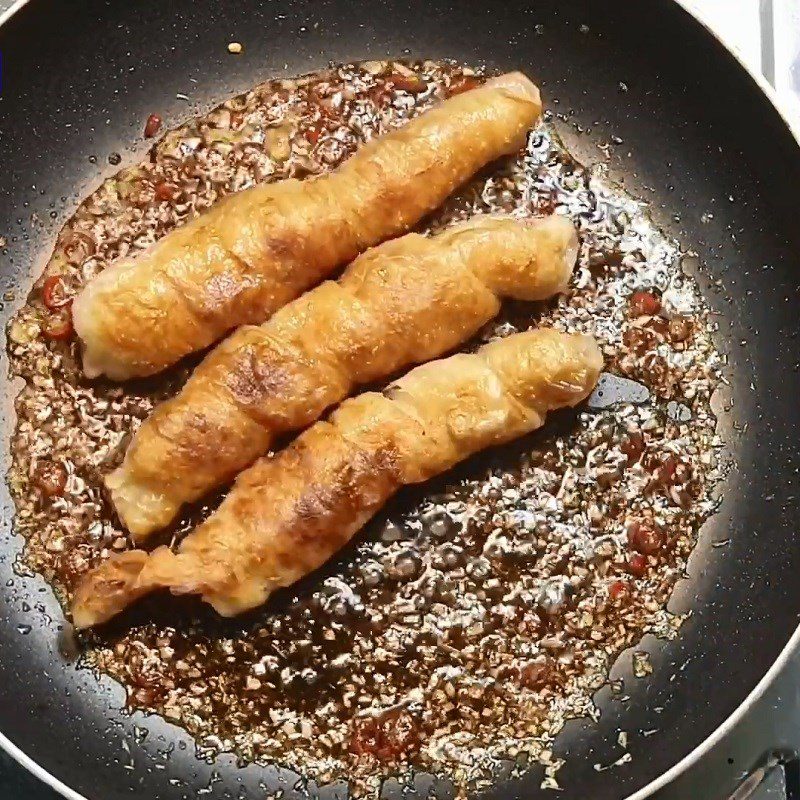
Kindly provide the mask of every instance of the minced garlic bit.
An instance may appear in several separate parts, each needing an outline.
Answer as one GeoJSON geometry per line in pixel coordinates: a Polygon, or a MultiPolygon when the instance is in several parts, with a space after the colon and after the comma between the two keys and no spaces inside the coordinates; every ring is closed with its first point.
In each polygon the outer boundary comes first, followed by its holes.
{"type": "Polygon", "coordinates": [[[633,654],[633,670],[635,677],[642,678],[653,673],[653,667],[650,659],[650,655],[645,651],[635,651],[633,654]]]}
{"type": "Polygon", "coordinates": [[[243,45],[238,42],[230,42],[227,47],[229,53],[234,54],[241,54],[243,51],[243,45]]]}
{"type": "MultiPolygon", "coordinates": [[[[609,372],[627,380],[605,380],[602,392],[564,425],[549,425],[535,438],[464,466],[450,485],[373,523],[348,555],[282,605],[224,624],[204,609],[195,625],[182,616],[171,626],[145,622],[119,633],[113,643],[97,633],[86,641],[91,663],[126,686],[129,706],[157,711],[189,729],[203,758],[234,750],[241,759],[282,763],[321,783],[349,779],[355,796],[378,792],[383,777],[416,768],[450,776],[458,788],[488,786],[498,761],[545,766],[544,784],[557,787],[552,741],[569,717],[599,717],[592,700],[617,656],[647,634],[678,636],[678,620],[664,609],[673,587],[683,574],[700,525],[715,508],[714,491],[723,475],[711,395],[719,383],[722,363],[712,341],[713,326],[695,284],[681,272],[679,247],[656,228],[641,206],[597,172],[572,160],[545,123],[534,132],[524,153],[473,180],[429,221],[435,229],[476,213],[569,214],[581,228],[582,249],[568,293],[546,306],[511,305],[482,334],[487,340],[541,323],[598,336],[609,372]]],[[[80,286],[118,256],[134,255],[225,195],[257,184],[331,171],[362,144],[438,103],[465,73],[450,64],[369,62],[259,86],[166,135],[140,165],[122,170],[88,198],[62,231],[47,269],[80,286]],[[410,71],[427,85],[424,94],[395,90],[392,77],[410,71]]],[[[22,565],[41,572],[66,595],[93,564],[130,545],[104,500],[102,477],[122,459],[132,429],[186,380],[186,368],[167,372],[160,381],[121,387],[80,380],[76,342],[48,342],[39,334],[45,310],[38,288],[9,328],[10,369],[26,383],[18,399],[10,483],[17,507],[17,530],[28,539],[22,565]]],[[[214,506],[189,509],[174,537],[176,542],[214,506]]],[[[636,674],[652,671],[649,660],[634,659],[636,674]]]]}
{"type": "Polygon", "coordinates": [[[593,764],[593,769],[597,772],[603,772],[618,767],[623,766],[629,763],[633,760],[631,753],[625,753],[619,758],[610,764],[604,765],[597,763],[593,764]]]}

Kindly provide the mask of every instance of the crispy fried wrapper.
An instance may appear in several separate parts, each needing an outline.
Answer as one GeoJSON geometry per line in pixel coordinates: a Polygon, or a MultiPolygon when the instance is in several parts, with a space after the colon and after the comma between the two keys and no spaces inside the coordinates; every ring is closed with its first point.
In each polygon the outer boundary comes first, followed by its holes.
{"type": "Polygon", "coordinates": [[[184,503],[195,501],[214,488],[225,484],[270,448],[276,436],[307,427],[357,387],[390,376],[406,366],[443,355],[474,334],[498,312],[502,297],[539,301],[566,288],[577,255],[577,234],[570,220],[558,216],[526,221],[490,216],[476,217],[429,238],[412,233],[368,251],[350,265],[338,282],[326,282],[284,307],[262,326],[243,326],[202,361],[180,394],[159,406],[137,431],[121,466],[108,476],[106,482],[119,517],[139,542],[171,521],[184,503]]]}
{"type": "Polygon", "coordinates": [[[364,147],[333,173],[304,181],[290,180],[258,186],[224,198],[199,217],[171,233],[137,257],[118,260],[86,286],[73,303],[74,326],[84,346],[83,365],[88,378],[103,374],[118,380],[157,373],[192,352],[203,349],[242,324],[257,324],[364,249],[404,232],[442,202],[446,196],[486,164],[523,146],[526,134],[541,115],[538,89],[522,73],[512,73],[450,99],[364,147]]]}
{"type": "Polygon", "coordinates": [[[84,579],[75,594],[71,608],[75,625],[81,629],[106,621],[143,595],[157,589],[200,595],[222,615],[232,616],[262,604],[275,589],[293,584],[332,557],[401,486],[424,481],[484,448],[501,444],[541,427],[548,411],[582,402],[592,390],[602,367],[602,354],[592,337],[541,328],[493,342],[471,355],[460,354],[416,368],[381,393],[369,392],[344,402],[327,421],[317,422],[277,456],[262,458],[241,474],[220,508],[184,539],[176,552],[161,546],[150,554],[137,550],[112,556],[84,579]]]}

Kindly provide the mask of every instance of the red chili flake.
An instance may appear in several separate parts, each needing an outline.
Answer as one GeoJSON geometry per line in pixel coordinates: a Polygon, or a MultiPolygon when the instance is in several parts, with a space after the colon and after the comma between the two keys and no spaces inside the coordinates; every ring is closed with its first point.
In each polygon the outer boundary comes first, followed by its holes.
{"type": "Polygon", "coordinates": [[[620,450],[626,456],[629,465],[635,463],[641,457],[645,449],[644,438],[641,432],[635,431],[628,434],[626,438],[620,443],[620,450]]]}
{"type": "Polygon", "coordinates": [[[350,741],[350,751],[356,755],[375,755],[381,748],[381,731],[379,719],[372,717],[368,717],[363,719],[355,721],[350,741]]]}
{"type": "Polygon", "coordinates": [[[324,120],[319,120],[306,130],[305,135],[306,138],[312,146],[316,145],[322,133],[326,130],[326,126],[324,120]]]}
{"type": "Polygon", "coordinates": [[[653,527],[640,522],[635,522],[630,525],[627,532],[629,546],[640,554],[649,555],[654,554],[660,550],[663,544],[663,537],[661,533],[653,527]]]}
{"type": "Polygon", "coordinates": [[[43,496],[50,498],[62,495],[67,481],[67,473],[62,463],[47,460],[39,462],[36,469],[34,481],[43,496]]]}
{"type": "Polygon", "coordinates": [[[676,483],[676,474],[679,464],[675,456],[669,455],[661,462],[656,471],[656,477],[659,484],[666,487],[676,483]]]}
{"type": "Polygon", "coordinates": [[[143,706],[146,707],[153,707],[156,703],[159,697],[157,690],[151,687],[141,687],[133,690],[132,694],[128,698],[128,705],[134,708],[143,706]]]}
{"type": "Polygon", "coordinates": [[[307,98],[311,103],[318,104],[331,96],[336,91],[330,83],[323,83],[310,86],[307,90],[307,98]]]}
{"type": "Polygon", "coordinates": [[[55,341],[65,341],[70,339],[74,332],[71,311],[71,302],[66,305],[56,310],[43,321],[42,332],[45,338],[55,341]]]}
{"type": "Polygon", "coordinates": [[[155,185],[154,189],[155,197],[160,201],[169,201],[173,200],[177,192],[177,187],[173,184],[163,181],[155,185]]]}
{"type": "Polygon", "coordinates": [[[646,291],[636,291],[630,296],[629,305],[631,315],[635,317],[656,315],[661,310],[661,301],[659,297],[652,292],[646,291]]]}
{"type": "Polygon", "coordinates": [[[669,332],[669,322],[662,317],[658,316],[651,318],[648,324],[648,328],[663,337],[667,336],[669,332]]]}
{"type": "Polygon", "coordinates": [[[355,721],[350,741],[350,749],[353,754],[373,757],[383,762],[396,760],[401,756],[415,752],[419,748],[420,740],[416,720],[406,711],[390,710],[381,715],[361,718],[355,721]]]}
{"type": "Polygon", "coordinates": [[[153,113],[148,116],[144,129],[144,136],[147,138],[152,138],[157,134],[162,124],[162,118],[157,114],[153,113]]]}
{"type": "Polygon", "coordinates": [[[413,94],[418,94],[424,92],[427,88],[427,83],[417,75],[405,75],[398,73],[393,73],[387,80],[397,89],[413,94]]]}
{"type": "Polygon", "coordinates": [[[545,656],[528,662],[521,667],[520,674],[520,681],[523,686],[530,689],[535,690],[541,689],[553,683],[555,675],[554,665],[552,659],[545,656]]]}
{"type": "Polygon", "coordinates": [[[642,577],[647,573],[648,565],[647,559],[644,555],[637,553],[629,555],[627,564],[628,572],[636,577],[642,577]]]}
{"type": "Polygon", "coordinates": [[[63,277],[59,275],[54,275],[47,278],[42,287],[42,299],[45,306],[51,311],[65,306],[71,302],[71,298],[67,291],[66,284],[63,277]]]}
{"type": "Polygon", "coordinates": [[[620,601],[627,600],[630,596],[630,588],[627,582],[620,580],[616,580],[610,584],[608,592],[609,596],[612,601],[620,601]]]}
{"type": "Polygon", "coordinates": [[[377,106],[386,106],[391,98],[391,91],[387,85],[379,85],[381,86],[376,86],[369,90],[368,95],[372,102],[377,106]]]}
{"type": "Polygon", "coordinates": [[[450,96],[456,95],[476,88],[480,85],[480,81],[474,76],[462,75],[452,80],[448,90],[450,96]]]}
{"type": "Polygon", "coordinates": [[[674,342],[682,342],[686,340],[691,336],[693,328],[692,321],[682,316],[678,316],[670,319],[668,326],[669,337],[674,342]]]}
{"type": "Polygon", "coordinates": [[[631,326],[624,331],[622,337],[623,345],[633,353],[640,356],[654,349],[658,346],[658,340],[655,334],[650,330],[644,327],[635,326],[631,326]]]}

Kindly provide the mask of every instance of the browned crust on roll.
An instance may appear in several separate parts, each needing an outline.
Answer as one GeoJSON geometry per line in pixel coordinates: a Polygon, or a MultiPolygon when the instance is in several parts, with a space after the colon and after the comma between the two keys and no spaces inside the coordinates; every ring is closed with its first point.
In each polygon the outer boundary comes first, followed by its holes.
{"type": "Polygon", "coordinates": [[[369,251],[354,261],[338,282],[326,282],[279,311],[263,326],[241,328],[205,359],[177,397],[159,406],[137,432],[121,466],[106,479],[120,518],[139,541],[172,519],[183,503],[194,501],[214,487],[224,484],[269,449],[274,436],[306,427],[356,387],[384,378],[405,366],[439,356],[466,340],[499,311],[501,296],[538,299],[564,288],[574,263],[578,241],[572,223],[562,216],[524,222],[508,218],[478,217],[431,237],[410,234],[369,251]]]}
{"type": "Polygon", "coordinates": [[[74,326],[84,345],[84,369],[89,378],[103,373],[116,380],[153,374],[213,342],[239,325],[261,323],[273,312],[368,247],[405,231],[442,202],[452,191],[490,161],[518,149],[542,110],[538,90],[522,75],[477,89],[454,97],[365,146],[331,174],[301,182],[290,180],[255,187],[226,197],[201,216],[168,235],[139,256],[116,261],[83,289],[73,305],[74,326]]]}
{"type": "Polygon", "coordinates": [[[220,508],[181,543],[177,554],[162,546],[147,557],[139,551],[115,556],[87,576],[76,592],[72,607],[75,624],[82,628],[106,620],[141,595],[158,588],[168,588],[174,593],[198,593],[223,615],[233,615],[261,604],[278,587],[287,586],[320,566],[346,543],[401,485],[423,481],[484,448],[501,444],[541,426],[549,409],[576,404],[586,397],[596,383],[603,361],[598,346],[590,337],[542,329],[488,344],[472,355],[461,354],[414,369],[383,393],[366,393],[347,401],[326,421],[316,423],[279,455],[262,459],[242,474],[220,508]]]}

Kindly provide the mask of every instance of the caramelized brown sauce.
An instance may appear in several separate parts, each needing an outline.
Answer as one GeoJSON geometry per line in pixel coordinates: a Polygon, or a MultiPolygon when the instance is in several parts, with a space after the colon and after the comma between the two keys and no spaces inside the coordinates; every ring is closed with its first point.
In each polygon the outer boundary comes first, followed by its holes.
{"type": "MultiPolygon", "coordinates": [[[[511,303],[483,339],[542,322],[595,334],[603,345],[609,371],[643,383],[644,399],[555,416],[544,431],[428,485],[404,492],[335,562],[244,618],[224,622],[198,603],[162,596],[149,599],[107,628],[84,637],[84,659],[126,685],[129,706],[155,710],[189,729],[205,752],[234,750],[245,760],[279,761],[320,782],[348,778],[357,792],[373,791],[383,776],[415,766],[450,775],[460,788],[484,785],[497,759],[527,755],[547,762],[548,745],[567,717],[586,714],[617,653],[649,631],[672,636],[681,622],[663,610],[703,521],[714,509],[712,490],[720,478],[719,447],[710,401],[721,363],[711,341],[708,318],[695,286],[680,270],[680,252],[622,192],[572,160],[545,124],[531,136],[526,152],[486,170],[427,222],[432,229],[475,213],[504,211],[522,215],[567,213],[581,226],[582,250],[570,293],[547,307],[511,303]]],[[[122,170],[87,199],[61,232],[48,266],[8,331],[12,373],[23,378],[9,479],[17,506],[17,529],[27,540],[23,564],[44,574],[65,600],[80,576],[110,553],[131,546],[104,497],[101,477],[120,461],[131,432],[156,404],[179,389],[192,364],[152,380],[116,385],[81,378],[75,341],[51,334],[71,295],[115,257],[140,250],[225,194],[264,181],[318,173],[335,167],[364,141],[483,79],[448,64],[372,62],[329,70],[297,81],[270,81],[165,135],[142,164],[122,170]]],[[[189,511],[161,540],[177,541],[219,502],[215,497],[189,511]]]]}

